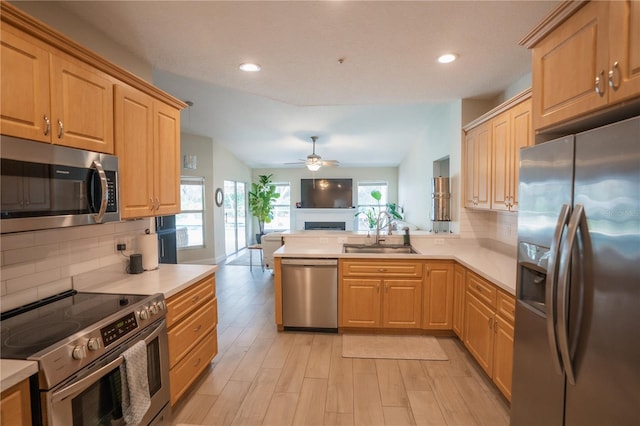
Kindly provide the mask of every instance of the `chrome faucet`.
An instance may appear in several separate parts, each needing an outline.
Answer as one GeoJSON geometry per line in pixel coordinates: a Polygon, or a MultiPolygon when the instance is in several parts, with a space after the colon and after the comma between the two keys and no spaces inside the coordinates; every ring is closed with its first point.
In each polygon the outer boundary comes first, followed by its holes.
{"type": "Polygon", "coordinates": [[[392,218],[391,214],[385,211],[381,211],[378,215],[377,221],[376,224],[376,237],[375,244],[379,244],[382,241],[384,241],[384,238],[380,239],[380,232],[381,216],[384,215],[388,218],[388,230],[387,235],[392,235],[392,218]]]}

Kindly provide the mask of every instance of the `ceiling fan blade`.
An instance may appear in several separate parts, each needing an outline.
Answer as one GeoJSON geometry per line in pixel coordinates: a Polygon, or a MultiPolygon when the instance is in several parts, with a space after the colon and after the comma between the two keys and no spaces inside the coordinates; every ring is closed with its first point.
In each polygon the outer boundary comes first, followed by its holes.
{"type": "Polygon", "coordinates": [[[339,161],[337,160],[322,160],[321,162],[323,166],[334,167],[340,166],[339,165],[339,161]]]}
{"type": "Polygon", "coordinates": [[[293,162],[288,162],[282,164],[289,165],[304,165],[306,162],[302,160],[301,161],[293,162]]]}

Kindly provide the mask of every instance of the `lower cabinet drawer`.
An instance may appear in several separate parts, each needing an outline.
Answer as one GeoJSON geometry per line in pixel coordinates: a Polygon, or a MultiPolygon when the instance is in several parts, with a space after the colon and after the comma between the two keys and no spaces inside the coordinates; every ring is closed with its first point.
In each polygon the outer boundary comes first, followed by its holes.
{"type": "Polygon", "coordinates": [[[170,371],[171,405],[174,405],[196,379],[209,365],[213,358],[218,353],[217,340],[217,326],[196,345],[195,349],[183,359],[173,368],[170,371]]]}
{"type": "Polygon", "coordinates": [[[207,303],[201,307],[189,317],[172,328],[168,331],[169,347],[169,364],[171,368],[189,353],[192,349],[198,345],[199,340],[216,326],[217,322],[217,300],[215,297],[212,301],[207,303]]]}

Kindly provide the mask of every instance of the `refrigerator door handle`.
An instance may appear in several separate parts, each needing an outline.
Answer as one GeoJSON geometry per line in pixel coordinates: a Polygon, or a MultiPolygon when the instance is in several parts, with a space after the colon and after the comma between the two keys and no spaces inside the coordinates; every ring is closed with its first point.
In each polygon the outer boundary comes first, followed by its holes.
{"type": "Polygon", "coordinates": [[[571,206],[568,204],[563,204],[557,221],[550,248],[550,256],[548,260],[545,288],[545,296],[546,316],[547,336],[554,366],[558,375],[563,374],[557,336],[555,327],[557,318],[556,311],[557,302],[556,297],[558,261],[562,234],[569,219],[571,206]]]}
{"type": "MultiPolygon", "coordinates": [[[[583,234],[586,233],[586,219],[583,204],[576,204],[568,226],[567,236],[560,258],[558,289],[558,340],[563,363],[567,379],[570,384],[575,385],[575,375],[569,349],[568,331],[569,321],[569,309],[568,305],[569,297],[569,282],[570,276],[571,260],[579,228],[583,234]]],[[[576,330],[580,329],[576,324],[576,330]]]]}

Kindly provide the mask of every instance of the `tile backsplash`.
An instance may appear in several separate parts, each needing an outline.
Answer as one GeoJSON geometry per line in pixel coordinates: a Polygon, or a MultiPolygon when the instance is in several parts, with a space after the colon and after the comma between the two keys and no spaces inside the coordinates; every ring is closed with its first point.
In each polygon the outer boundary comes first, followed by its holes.
{"type": "Polygon", "coordinates": [[[121,265],[124,272],[128,255],[135,252],[137,236],[144,234],[146,229],[152,229],[153,222],[150,218],[132,221],[28,232],[0,235],[0,311],[5,311],[71,289],[73,276],[109,266],[121,265]],[[127,245],[127,250],[123,253],[116,251],[116,244],[122,242],[127,245]]]}

